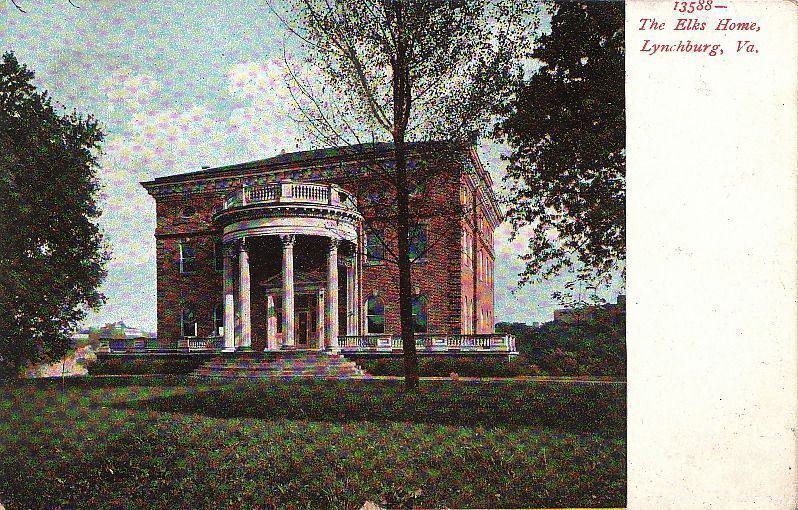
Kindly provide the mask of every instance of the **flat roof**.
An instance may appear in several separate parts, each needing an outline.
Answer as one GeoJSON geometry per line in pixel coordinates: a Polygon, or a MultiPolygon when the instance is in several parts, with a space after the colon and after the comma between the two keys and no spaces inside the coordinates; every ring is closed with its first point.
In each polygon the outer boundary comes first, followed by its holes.
{"type": "MultiPolygon", "coordinates": [[[[160,177],[140,183],[144,186],[208,177],[213,177],[218,174],[226,174],[249,170],[284,167],[300,166],[304,163],[315,163],[329,159],[338,160],[368,156],[388,157],[394,149],[394,143],[385,142],[379,143],[361,144],[286,153],[262,159],[235,164],[204,168],[197,171],[187,172],[160,177]]],[[[446,142],[412,142],[407,144],[407,148],[416,153],[425,148],[432,148],[444,146],[446,142]]],[[[468,148],[451,148],[468,154],[468,148]]]]}

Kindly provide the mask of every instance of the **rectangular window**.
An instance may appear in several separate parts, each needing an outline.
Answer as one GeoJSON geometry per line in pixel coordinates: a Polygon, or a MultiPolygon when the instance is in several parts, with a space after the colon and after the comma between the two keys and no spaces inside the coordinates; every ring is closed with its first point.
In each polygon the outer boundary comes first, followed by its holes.
{"type": "Polygon", "coordinates": [[[224,308],[222,303],[219,303],[214,309],[213,318],[214,336],[224,336],[224,308]]]}
{"type": "Polygon", "coordinates": [[[426,300],[423,296],[413,296],[412,301],[412,314],[414,329],[414,333],[426,333],[428,320],[426,300]]]}
{"type": "Polygon", "coordinates": [[[196,316],[193,310],[189,309],[184,309],[181,313],[181,335],[184,337],[197,337],[197,325],[196,316]]]}
{"type": "Polygon", "coordinates": [[[216,271],[223,271],[224,267],[224,244],[220,241],[214,244],[214,267],[216,271]]]}
{"type": "Polygon", "coordinates": [[[472,258],[472,238],[470,233],[468,230],[464,230],[463,241],[463,249],[464,259],[467,265],[470,267],[470,263],[472,258]]]}
{"type": "Polygon", "coordinates": [[[179,268],[181,274],[188,274],[196,272],[196,257],[194,247],[186,243],[181,243],[179,246],[179,268]]]}
{"type": "Polygon", "coordinates": [[[418,260],[426,260],[428,246],[427,241],[427,234],[426,225],[418,224],[412,227],[408,233],[409,241],[409,257],[412,262],[418,260]]]}
{"type": "Polygon", "coordinates": [[[371,230],[366,233],[366,259],[367,263],[376,264],[384,260],[385,256],[384,235],[383,231],[371,230]]]}

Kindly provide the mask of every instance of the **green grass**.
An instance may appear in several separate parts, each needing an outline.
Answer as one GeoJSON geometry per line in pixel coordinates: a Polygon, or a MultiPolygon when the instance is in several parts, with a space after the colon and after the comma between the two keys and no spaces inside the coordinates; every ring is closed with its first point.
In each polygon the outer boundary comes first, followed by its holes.
{"type": "Polygon", "coordinates": [[[359,508],[365,500],[398,502],[416,491],[415,506],[431,507],[623,506],[625,502],[625,388],[620,385],[572,385],[515,381],[481,382],[422,381],[418,394],[403,395],[400,381],[334,381],[197,383],[175,378],[68,380],[64,389],[59,382],[20,383],[0,388],[0,501],[8,508],[247,508],[359,508]]]}

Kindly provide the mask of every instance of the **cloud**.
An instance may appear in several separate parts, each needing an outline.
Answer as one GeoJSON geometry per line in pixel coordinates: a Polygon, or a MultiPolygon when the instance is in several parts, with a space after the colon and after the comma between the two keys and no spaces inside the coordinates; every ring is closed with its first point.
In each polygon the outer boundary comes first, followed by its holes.
{"type": "Polygon", "coordinates": [[[299,134],[290,115],[292,101],[281,62],[274,60],[264,63],[246,62],[233,65],[228,72],[228,92],[236,105],[230,115],[228,123],[231,134],[247,152],[246,159],[258,159],[272,155],[296,150],[299,134]]]}
{"type": "Polygon", "coordinates": [[[233,65],[228,72],[228,91],[232,98],[243,104],[250,104],[257,109],[269,111],[274,114],[285,116],[289,111],[291,97],[286,82],[285,70],[283,64],[276,60],[270,60],[265,63],[245,62],[233,65]]]}
{"type": "Polygon", "coordinates": [[[153,235],[155,228],[155,209],[153,200],[139,183],[156,177],[200,169],[204,165],[228,164],[231,158],[229,129],[227,117],[199,104],[190,105],[184,109],[161,108],[162,83],[145,74],[137,74],[129,70],[117,71],[102,84],[108,101],[122,107],[128,112],[120,133],[109,136],[104,145],[104,153],[100,160],[99,176],[103,185],[102,215],[99,221],[113,252],[109,272],[110,296],[126,279],[139,277],[132,272],[143,266],[155,265],[155,246],[153,235]]]}
{"type": "Polygon", "coordinates": [[[106,97],[109,104],[113,107],[121,107],[131,110],[141,110],[159,94],[162,88],[157,80],[146,74],[138,73],[129,68],[117,68],[101,82],[100,86],[106,97]]]}

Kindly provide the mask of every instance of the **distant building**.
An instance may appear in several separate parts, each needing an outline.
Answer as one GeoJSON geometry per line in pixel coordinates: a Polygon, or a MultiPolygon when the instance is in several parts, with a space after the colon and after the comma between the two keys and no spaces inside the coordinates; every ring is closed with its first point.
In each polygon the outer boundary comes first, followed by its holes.
{"type": "Polygon", "coordinates": [[[118,322],[108,323],[101,327],[97,328],[89,328],[80,332],[76,335],[73,335],[73,339],[86,337],[89,344],[96,347],[99,352],[112,352],[141,351],[157,346],[157,334],[148,332],[127,325],[122,321],[116,321],[118,322]]]}
{"type": "Polygon", "coordinates": [[[626,300],[625,295],[619,294],[616,299],[616,303],[609,303],[601,305],[593,305],[576,308],[567,308],[559,309],[554,311],[554,322],[558,322],[568,324],[574,324],[606,318],[612,322],[622,321],[626,311],[626,300]]]}

